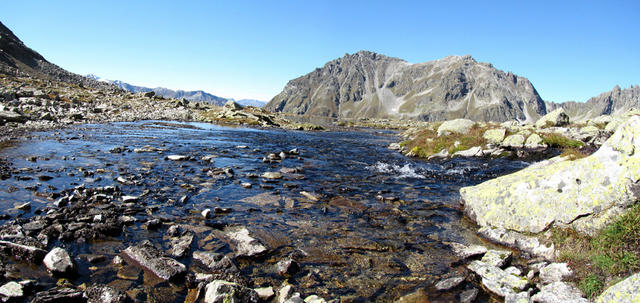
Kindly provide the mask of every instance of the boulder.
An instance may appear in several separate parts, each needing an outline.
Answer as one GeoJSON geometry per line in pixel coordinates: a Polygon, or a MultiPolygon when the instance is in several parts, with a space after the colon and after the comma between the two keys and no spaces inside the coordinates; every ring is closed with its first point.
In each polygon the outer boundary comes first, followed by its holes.
{"type": "Polygon", "coordinates": [[[481,147],[479,146],[475,146],[477,147],[472,147],[466,150],[456,152],[451,156],[458,157],[470,157],[483,156],[483,151],[481,147]]]}
{"type": "Polygon", "coordinates": [[[591,156],[573,161],[557,159],[534,165],[515,173],[490,180],[475,186],[461,188],[460,192],[466,214],[481,226],[493,226],[521,232],[540,233],[552,224],[572,227],[578,231],[592,235],[638,200],[640,189],[640,152],[636,152],[640,147],[640,117],[634,115],[623,125],[591,156]]]}
{"type": "Polygon", "coordinates": [[[220,280],[216,280],[206,285],[204,298],[203,302],[208,303],[255,303],[259,302],[259,297],[256,291],[252,289],[243,286],[236,283],[220,280]]]}
{"type": "Polygon", "coordinates": [[[570,284],[562,282],[554,282],[554,283],[543,286],[538,293],[531,297],[532,302],[543,303],[557,303],[561,302],[566,303],[589,303],[590,301],[582,297],[581,291],[574,286],[570,284]]]}
{"type": "Polygon", "coordinates": [[[555,127],[559,127],[567,125],[570,123],[570,119],[563,108],[559,108],[542,117],[536,121],[535,126],[538,128],[555,127]]]}
{"type": "Polygon", "coordinates": [[[236,266],[230,258],[222,254],[213,252],[205,251],[197,251],[193,253],[193,259],[198,260],[204,265],[208,267],[211,270],[217,272],[235,273],[240,272],[236,266]]]}
{"type": "Polygon", "coordinates": [[[544,284],[549,284],[555,282],[559,282],[567,279],[573,276],[573,272],[569,268],[567,263],[552,263],[540,269],[540,275],[539,273],[540,281],[544,284]]]}
{"type": "Polygon", "coordinates": [[[118,290],[108,286],[104,285],[93,285],[86,288],[85,294],[88,303],[122,303],[126,302],[126,295],[122,292],[118,290]]]}
{"type": "Polygon", "coordinates": [[[512,252],[511,251],[503,250],[488,250],[484,255],[481,260],[483,262],[496,267],[503,267],[511,257],[512,256],[512,252]]]}
{"type": "Polygon", "coordinates": [[[466,119],[455,119],[453,120],[445,121],[438,127],[437,134],[438,136],[447,135],[454,133],[459,134],[467,134],[476,123],[473,121],[466,119]]]}
{"type": "Polygon", "coordinates": [[[56,275],[69,275],[75,273],[75,266],[72,260],[67,251],[61,248],[57,247],[51,250],[44,258],[43,262],[46,268],[52,273],[56,275]]]}
{"type": "Polygon", "coordinates": [[[633,275],[620,282],[619,282],[608,288],[595,300],[595,303],[625,303],[640,302],[640,272],[633,275]]]}
{"type": "Polygon", "coordinates": [[[521,292],[517,293],[512,293],[508,294],[505,298],[505,303],[530,303],[530,296],[529,292],[521,292]]]}
{"type": "Polygon", "coordinates": [[[19,259],[30,261],[36,263],[40,263],[44,258],[47,253],[46,251],[37,247],[25,245],[20,244],[2,240],[0,240],[0,249],[5,250],[9,252],[14,256],[19,259]]]}
{"type": "Polygon", "coordinates": [[[24,116],[18,113],[1,110],[0,111],[0,121],[13,122],[24,123],[28,119],[24,116]]]}
{"type": "Polygon", "coordinates": [[[542,137],[537,134],[534,133],[529,136],[528,137],[524,144],[524,147],[530,149],[546,148],[547,146],[544,142],[542,137]]]}
{"type": "Polygon", "coordinates": [[[85,299],[82,291],[66,287],[56,287],[51,289],[37,293],[31,302],[34,303],[45,303],[60,302],[71,303],[80,302],[84,303],[85,299]]]}
{"type": "Polygon", "coordinates": [[[444,244],[450,246],[453,251],[455,255],[462,259],[466,259],[471,257],[485,254],[487,252],[487,248],[483,246],[479,245],[465,245],[460,243],[452,242],[445,242],[444,244]]]}
{"type": "Polygon", "coordinates": [[[501,145],[502,147],[513,148],[521,148],[524,146],[525,142],[525,138],[523,135],[519,134],[513,134],[515,135],[510,135],[506,137],[503,141],[501,145]]]}
{"type": "Polygon", "coordinates": [[[234,110],[232,111],[238,110],[242,110],[243,108],[243,106],[232,100],[230,100],[226,102],[223,107],[226,110],[234,110]]]}
{"type": "Polygon", "coordinates": [[[505,137],[506,133],[506,129],[504,128],[498,128],[494,129],[490,129],[486,131],[483,135],[483,139],[488,143],[490,144],[494,144],[498,145],[501,144],[505,137]]]}
{"type": "Polygon", "coordinates": [[[534,256],[541,257],[550,260],[554,259],[555,248],[553,244],[547,246],[541,243],[536,237],[524,235],[520,233],[512,231],[508,231],[505,229],[500,227],[496,228],[494,227],[486,226],[479,229],[478,233],[482,236],[490,240],[499,244],[519,249],[534,256]]]}
{"type": "Polygon", "coordinates": [[[13,301],[17,301],[23,298],[25,294],[23,285],[14,281],[12,281],[0,286],[0,295],[3,302],[13,301]]]}
{"type": "Polygon", "coordinates": [[[160,278],[166,280],[172,280],[178,277],[183,276],[186,272],[186,267],[181,263],[171,258],[163,257],[161,252],[148,241],[144,241],[136,246],[130,246],[122,252],[141,266],[147,269],[160,278]]]}

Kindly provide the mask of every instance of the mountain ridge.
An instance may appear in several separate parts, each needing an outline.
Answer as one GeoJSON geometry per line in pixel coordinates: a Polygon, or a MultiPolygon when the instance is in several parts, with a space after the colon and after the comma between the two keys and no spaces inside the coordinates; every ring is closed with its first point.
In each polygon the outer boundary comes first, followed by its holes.
{"type": "Polygon", "coordinates": [[[265,107],[269,110],[311,116],[327,116],[340,119],[365,118],[392,118],[434,121],[461,118],[484,121],[502,121],[514,119],[531,122],[546,113],[546,105],[528,79],[495,69],[490,63],[478,63],[470,56],[449,56],[438,60],[412,64],[404,60],[367,51],[360,51],[331,61],[309,73],[288,82],[283,91],[272,99],[265,107]]]}

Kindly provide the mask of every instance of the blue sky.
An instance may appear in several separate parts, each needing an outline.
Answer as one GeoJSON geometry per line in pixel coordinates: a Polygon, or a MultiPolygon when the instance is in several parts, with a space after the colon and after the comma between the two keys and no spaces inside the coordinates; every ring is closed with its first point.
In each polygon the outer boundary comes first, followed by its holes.
{"type": "Polygon", "coordinates": [[[478,61],[491,63],[498,68],[530,79],[544,100],[559,101],[583,101],[619,85],[624,88],[640,82],[640,1],[447,1],[281,1],[63,1],[0,1],[0,20],[28,45],[50,61],[78,74],[92,73],[108,79],[116,79],[139,85],[189,90],[200,89],[225,97],[268,100],[281,91],[287,81],[305,74],[346,53],[368,50],[418,63],[438,59],[448,55],[470,54],[478,61]]]}

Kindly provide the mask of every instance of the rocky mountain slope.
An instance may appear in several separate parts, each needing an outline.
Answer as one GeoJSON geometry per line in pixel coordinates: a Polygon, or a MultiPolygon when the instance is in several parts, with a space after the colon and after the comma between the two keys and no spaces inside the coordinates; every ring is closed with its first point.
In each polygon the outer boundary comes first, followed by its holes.
{"type": "Polygon", "coordinates": [[[17,37],[13,33],[13,32],[0,22],[0,73],[15,76],[29,76],[48,80],[65,82],[87,87],[113,90],[117,88],[107,83],[96,81],[67,71],[49,62],[41,55],[28,47],[17,37]]]}
{"type": "Polygon", "coordinates": [[[560,103],[550,102],[546,102],[547,110],[550,111],[560,107],[564,108],[573,121],[577,121],[591,119],[603,115],[614,115],[622,113],[634,108],[640,108],[640,86],[636,85],[622,90],[619,86],[615,86],[611,91],[605,92],[595,97],[591,98],[586,103],[574,102],[575,101],[560,103]]]}
{"type": "Polygon", "coordinates": [[[281,93],[275,97],[264,107],[269,110],[311,116],[328,116],[338,118],[395,118],[431,121],[446,120],[456,118],[466,118],[479,121],[503,121],[515,119],[522,121],[532,122],[546,113],[546,106],[531,83],[525,78],[496,69],[490,64],[477,62],[470,56],[451,56],[438,60],[416,64],[411,64],[403,60],[365,51],[361,51],[332,61],[308,74],[290,81],[281,93]]]}

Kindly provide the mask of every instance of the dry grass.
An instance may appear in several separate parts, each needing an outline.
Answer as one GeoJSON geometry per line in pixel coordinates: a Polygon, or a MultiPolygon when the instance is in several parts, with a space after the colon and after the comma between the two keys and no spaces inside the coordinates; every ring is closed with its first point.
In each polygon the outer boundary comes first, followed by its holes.
{"type": "Polygon", "coordinates": [[[465,134],[453,134],[437,137],[437,126],[431,129],[427,128],[421,130],[410,140],[405,141],[400,144],[404,146],[417,156],[420,157],[426,158],[441,151],[441,150],[446,149],[450,154],[477,146],[482,146],[487,143],[483,137],[484,132],[492,127],[481,127],[477,125],[472,127],[469,133],[465,134]]]}

